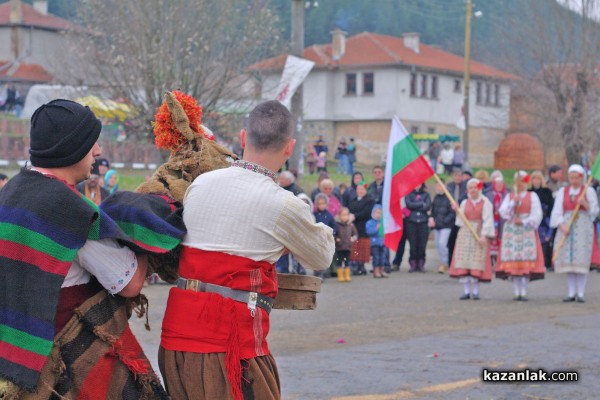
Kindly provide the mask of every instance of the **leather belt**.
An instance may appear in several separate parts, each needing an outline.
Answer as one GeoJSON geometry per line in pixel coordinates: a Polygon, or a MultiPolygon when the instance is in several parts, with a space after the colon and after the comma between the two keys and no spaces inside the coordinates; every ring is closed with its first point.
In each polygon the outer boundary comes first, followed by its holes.
{"type": "Polygon", "coordinates": [[[254,292],[245,291],[232,289],[228,287],[207,283],[194,279],[179,278],[177,281],[177,288],[199,292],[217,293],[224,297],[247,304],[249,310],[252,316],[255,317],[255,310],[257,306],[263,309],[268,313],[270,313],[274,302],[273,298],[254,292]]]}

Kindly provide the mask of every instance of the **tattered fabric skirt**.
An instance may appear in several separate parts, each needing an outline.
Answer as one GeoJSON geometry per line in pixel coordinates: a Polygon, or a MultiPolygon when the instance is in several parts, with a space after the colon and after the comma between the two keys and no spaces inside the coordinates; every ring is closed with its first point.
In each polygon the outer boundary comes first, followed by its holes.
{"type": "Polygon", "coordinates": [[[129,327],[126,300],[119,296],[112,296],[103,290],[86,301],[75,310],[75,314],[62,330],[56,335],[51,353],[44,367],[35,393],[22,391],[14,396],[20,400],[44,399],[169,399],[144,353],[129,327]]]}
{"type": "MultiPolygon", "coordinates": [[[[172,399],[185,400],[232,400],[232,396],[226,370],[226,353],[198,353],[167,350],[160,346],[158,356],[159,366],[168,392],[172,399]]],[[[241,387],[244,400],[280,400],[280,384],[277,367],[272,355],[256,357],[248,360],[242,360],[242,378],[241,387]]]]}

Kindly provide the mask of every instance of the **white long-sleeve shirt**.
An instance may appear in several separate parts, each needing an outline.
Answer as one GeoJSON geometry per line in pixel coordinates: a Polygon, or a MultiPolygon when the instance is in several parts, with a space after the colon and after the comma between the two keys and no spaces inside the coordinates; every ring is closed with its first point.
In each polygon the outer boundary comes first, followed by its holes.
{"type": "MultiPolygon", "coordinates": [[[[575,189],[569,186],[569,187],[560,188],[557,193],[551,215],[550,225],[554,228],[563,223],[568,223],[564,218],[564,213],[563,204],[565,192],[566,190],[569,196],[578,194],[580,189],[575,189]]],[[[592,221],[595,219],[599,212],[598,198],[593,189],[588,187],[588,188],[585,194],[589,205],[589,210],[586,211],[592,221]]],[[[583,212],[582,208],[579,212],[583,212]]]]}
{"type": "MultiPolygon", "coordinates": [[[[475,204],[477,204],[481,201],[485,202],[483,205],[482,216],[482,225],[480,235],[482,237],[488,237],[493,238],[495,235],[494,225],[493,210],[493,206],[489,200],[485,196],[480,195],[478,199],[466,199],[461,202],[460,208],[463,213],[465,212],[467,202],[470,201],[475,204]]],[[[455,224],[461,228],[467,226],[462,219],[457,213],[455,224]]]]}
{"type": "Polygon", "coordinates": [[[269,177],[245,168],[233,166],[200,175],[189,188],[185,198],[183,218],[188,231],[182,243],[186,246],[208,251],[217,251],[249,258],[258,261],[276,262],[287,248],[304,267],[316,270],[326,269],[330,265],[335,249],[335,245],[332,228],[320,223],[315,223],[309,206],[290,192],[282,188],[269,177]]]}
{"type": "MultiPolygon", "coordinates": [[[[535,192],[522,192],[518,194],[514,194],[514,196],[518,196],[521,200],[529,193],[531,193],[531,209],[529,214],[523,214],[519,215],[524,225],[530,226],[537,229],[539,226],[543,218],[543,212],[539,198],[535,192]]],[[[511,220],[514,216],[515,200],[510,198],[510,194],[504,198],[499,210],[500,216],[505,220],[511,220]]]]}

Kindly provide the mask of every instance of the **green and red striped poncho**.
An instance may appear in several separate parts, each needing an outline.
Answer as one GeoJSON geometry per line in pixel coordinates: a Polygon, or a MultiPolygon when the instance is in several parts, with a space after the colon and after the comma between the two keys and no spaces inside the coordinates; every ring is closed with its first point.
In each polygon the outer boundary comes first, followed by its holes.
{"type": "Polygon", "coordinates": [[[175,212],[175,204],[166,201],[161,196],[127,193],[111,198],[100,208],[65,183],[34,171],[24,169],[8,183],[0,193],[0,376],[13,382],[21,387],[32,390],[36,387],[40,373],[53,344],[56,311],[60,288],[77,252],[87,241],[109,238],[117,239],[137,252],[165,253],[177,246],[185,233],[185,229],[179,215],[175,212]]]}

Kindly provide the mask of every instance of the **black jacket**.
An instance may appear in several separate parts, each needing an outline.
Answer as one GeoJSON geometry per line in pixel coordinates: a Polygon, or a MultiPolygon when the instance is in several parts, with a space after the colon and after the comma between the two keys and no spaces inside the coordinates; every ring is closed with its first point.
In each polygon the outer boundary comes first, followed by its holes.
{"type": "Polygon", "coordinates": [[[369,185],[368,189],[368,193],[372,195],[375,200],[376,204],[382,204],[383,192],[383,188],[384,182],[382,181],[381,185],[378,186],[376,181],[374,181],[369,185]]]}
{"type": "MultiPolygon", "coordinates": [[[[459,194],[458,198],[453,199],[460,205],[461,201],[467,198],[467,183],[468,182],[464,181],[460,183],[459,190],[458,189],[459,194]]],[[[454,193],[456,184],[453,182],[451,182],[447,184],[447,189],[452,196],[454,197],[454,193]]]]}
{"type": "Polygon", "coordinates": [[[284,189],[291,192],[296,196],[301,193],[304,193],[303,189],[296,183],[295,182],[290,185],[286,187],[283,187],[283,190],[284,189]]]}
{"type": "Polygon", "coordinates": [[[456,216],[454,211],[451,206],[449,199],[443,194],[436,194],[433,200],[431,212],[431,216],[435,222],[435,227],[432,229],[437,229],[452,228],[455,222],[456,216]]]}
{"type": "Polygon", "coordinates": [[[542,207],[543,213],[543,217],[550,217],[551,213],[554,203],[554,199],[552,195],[552,191],[547,188],[541,188],[537,189],[532,189],[528,190],[536,193],[540,201],[542,207]]]}
{"type": "Polygon", "coordinates": [[[410,214],[407,218],[408,221],[415,223],[425,223],[428,221],[428,217],[427,213],[431,207],[431,200],[430,196],[428,192],[424,190],[414,190],[405,197],[406,207],[410,210],[410,214]]]}
{"type": "Polygon", "coordinates": [[[371,217],[371,213],[373,208],[375,204],[373,197],[368,194],[361,199],[355,198],[349,202],[348,207],[350,213],[354,214],[356,219],[355,218],[354,225],[355,225],[359,235],[359,237],[369,237],[366,232],[366,223],[371,217]]]}

